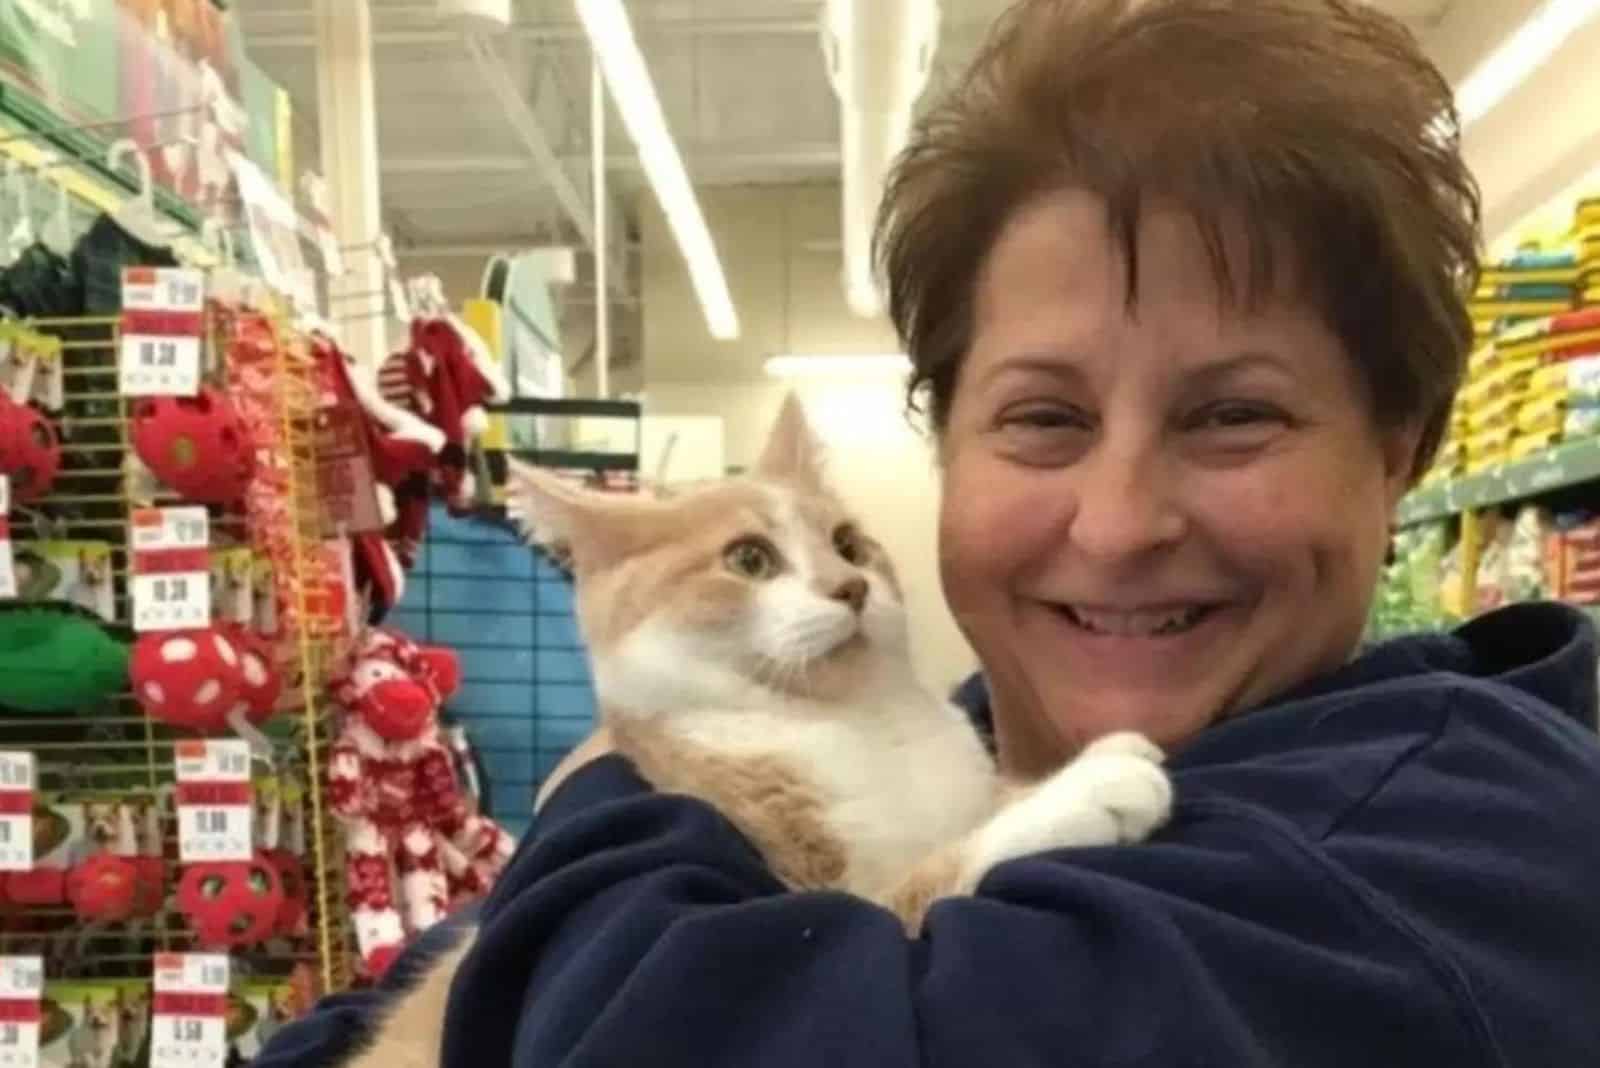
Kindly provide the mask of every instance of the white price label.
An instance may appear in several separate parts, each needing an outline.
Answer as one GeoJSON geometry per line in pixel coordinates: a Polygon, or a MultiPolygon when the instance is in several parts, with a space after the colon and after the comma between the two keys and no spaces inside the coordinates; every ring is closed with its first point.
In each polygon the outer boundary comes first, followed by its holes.
{"type": "Polygon", "coordinates": [[[17,595],[14,554],[9,532],[9,520],[0,512],[0,600],[16,599],[17,595]]]}
{"type": "Polygon", "coordinates": [[[209,519],[204,507],[183,507],[139,509],[132,514],[130,524],[130,547],[133,555],[130,593],[133,604],[133,625],[136,632],[205,628],[212,620],[211,581],[209,561],[204,552],[209,544],[209,519]]]}
{"type": "Polygon", "coordinates": [[[208,571],[133,576],[130,585],[133,607],[133,628],[137,632],[196,629],[208,626],[212,620],[211,577],[208,571]]]}
{"type": "Polygon", "coordinates": [[[11,509],[11,499],[9,477],[0,473],[0,599],[14,599],[17,595],[13,549],[10,536],[8,515],[11,509]]]}
{"type": "Polygon", "coordinates": [[[205,297],[204,273],[198,269],[184,268],[129,268],[123,274],[122,297],[124,310],[155,311],[199,312],[203,309],[205,297]]]}
{"type": "Polygon", "coordinates": [[[43,966],[41,957],[0,957],[0,1068],[38,1068],[41,1006],[43,986],[43,966]]]}
{"type": "Polygon", "coordinates": [[[28,752],[0,752],[0,871],[30,871],[34,864],[32,811],[36,786],[36,772],[34,756],[28,752]]]}
{"type": "Polygon", "coordinates": [[[254,853],[254,808],[251,795],[249,746],[242,740],[181,741],[176,748],[178,839],[180,860],[185,863],[211,861],[249,861],[254,853]]]}
{"type": "Polygon", "coordinates": [[[195,396],[199,392],[201,380],[202,345],[200,337],[158,336],[125,333],[120,339],[119,356],[119,391],[126,396],[195,396]]]}
{"type": "Polygon", "coordinates": [[[230,963],[226,956],[195,954],[165,954],[156,956],[154,980],[155,1011],[152,1023],[150,1068],[222,1068],[227,1061],[226,998],[230,981],[230,963]]]}

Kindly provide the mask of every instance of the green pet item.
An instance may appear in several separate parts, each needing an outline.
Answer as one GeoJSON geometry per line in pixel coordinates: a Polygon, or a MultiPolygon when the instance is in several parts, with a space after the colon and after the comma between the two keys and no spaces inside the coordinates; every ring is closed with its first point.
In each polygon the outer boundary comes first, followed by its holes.
{"type": "Polygon", "coordinates": [[[22,605],[0,611],[0,708],[39,713],[71,711],[100,702],[127,688],[129,655],[126,647],[106,633],[99,618],[73,606],[22,605]]]}

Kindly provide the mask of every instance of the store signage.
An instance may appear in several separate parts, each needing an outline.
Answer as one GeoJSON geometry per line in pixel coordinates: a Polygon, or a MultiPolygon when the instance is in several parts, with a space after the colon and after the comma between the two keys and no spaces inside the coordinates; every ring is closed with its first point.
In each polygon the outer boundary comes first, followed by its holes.
{"type": "Polygon", "coordinates": [[[226,1027],[231,968],[227,956],[198,954],[160,954],[155,958],[153,1012],[150,1040],[150,1068],[225,1068],[228,1052],[226,1027]]]}
{"type": "Polygon", "coordinates": [[[40,1031],[44,972],[42,958],[35,956],[0,956],[0,1068],[39,1068],[40,1031]]]}
{"type": "Polygon", "coordinates": [[[208,515],[203,507],[138,508],[130,515],[130,593],[133,604],[133,625],[136,632],[194,629],[208,626],[212,618],[208,515]]]}
{"type": "Polygon", "coordinates": [[[305,222],[320,253],[326,273],[334,277],[342,276],[346,271],[341,248],[331,224],[332,215],[327,182],[318,172],[308,171],[302,176],[301,187],[307,206],[305,222]]]}
{"type": "Polygon", "coordinates": [[[33,809],[36,786],[36,765],[32,752],[14,751],[0,751],[0,871],[30,871],[34,864],[33,835],[33,809]]]}
{"type": "Polygon", "coordinates": [[[119,350],[119,388],[125,396],[195,396],[199,392],[202,366],[204,287],[204,275],[198,270],[137,267],[124,270],[122,289],[123,306],[119,350]]]}
{"type": "Polygon", "coordinates": [[[236,152],[230,159],[256,260],[268,285],[289,297],[298,312],[319,312],[315,275],[305,262],[300,247],[300,220],[290,202],[255,163],[236,152]]]}
{"type": "Polygon", "coordinates": [[[253,855],[253,808],[249,743],[236,739],[220,740],[184,740],[176,743],[176,794],[180,862],[249,861],[253,855]]]}

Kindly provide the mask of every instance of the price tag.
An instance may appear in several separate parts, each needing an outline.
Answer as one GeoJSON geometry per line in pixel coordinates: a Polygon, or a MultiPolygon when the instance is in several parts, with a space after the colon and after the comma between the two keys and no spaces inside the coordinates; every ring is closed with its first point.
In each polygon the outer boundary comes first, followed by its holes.
{"type": "Polygon", "coordinates": [[[14,599],[17,595],[13,550],[9,528],[10,489],[8,476],[0,474],[0,600],[14,599]]]}
{"type": "Polygon", "coordinates": [[[247,861],[253,857],[253,806],[249,744],[241,740],[187,740],[176,743],[178,842],[181,863],[213,861],[247,861]]]}
{"type": "Polygon", "coordinates": [[[43,985],[43,966],[41,957],[0,957],[0,1068],[39,1068],[41,1004],[43,985]]]}
{"type": "Polygon", "coordinates": [[[0,871],[31,871],[34,865],[33,834],[33,811],[36,776],[35,758],[31,752],[0,751],[0,871]]]}
{"type": "Polygon", "coordinates": [[[199,392],[202,357],[204,282],[202,273],[194,269],[127,268],[123,278],[123,313],[119,356],[120,390],[126,396],[194,396],[199,392]]]}
{"type": "Polygon", "coordinates": [[[230,966],[227,956],[195,954],[160,954],[155,957],[153,1015],[150,1043],[150,1068],[224,1068],[228,1052],[226,1028],[230,966]]]}
{"type": "Polygon", "coordinates": [[[130,549],[132,559],[130,589],[133,606],[133,628],[138,632],[191,629],[209,626],[212,618],[208,515],[202,506],[135,510],[130,517],[130,549]]]}

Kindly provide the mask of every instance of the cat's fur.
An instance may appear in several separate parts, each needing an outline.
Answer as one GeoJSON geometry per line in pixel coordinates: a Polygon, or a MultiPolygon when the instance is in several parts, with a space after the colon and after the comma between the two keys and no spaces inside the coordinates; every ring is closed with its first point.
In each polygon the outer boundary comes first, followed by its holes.
{"type": "MultiPolygon", "coordinates": [[[[933,901],[973,891],[984,874],[998,862],[1054,848],[1139,841],[1167,817],[1172,796],[1157,747],[1136,734],[1111,735],[1092,744],[1073,762],[1036,786],[1007,784],[962,713],[918,684],[912,673],[900,587],[885,553],[856,529],[822,477],[820,450],[797,403],[790,398],[754,473],[669,499],[595,494],[526,468],[514,469],[514,505],[533,539],[562,548],[574,568],[580,620],[610,741],[658,789],[698,796],[713,804],[757,846],[778,878],[793,888],[840,888],[881,903],[914,935],[933,901]],[[755,579],[736,572],[729,548],[750,538],[772,549],[773,574],[755,579]]],[[[360,1068],[428,1068],[437,1063],[445,1001],[463,944],[424,977],[357,1062],[360,1068]]]]}

